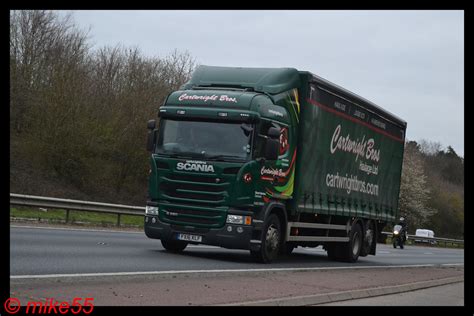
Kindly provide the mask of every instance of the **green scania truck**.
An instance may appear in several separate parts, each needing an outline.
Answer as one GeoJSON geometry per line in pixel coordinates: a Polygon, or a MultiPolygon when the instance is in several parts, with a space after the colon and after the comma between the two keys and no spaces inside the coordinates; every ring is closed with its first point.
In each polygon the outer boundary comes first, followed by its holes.
{"type": "Polygon", "coordinates": [[[331,260],[354,262],[361,256],[375,255],[377,241],[384,226],[398,219],[398,203],[406,126],[406,122],[369,101],[308,71],[299,71],[293,68],[252,68],[199,66],[188,81],[177,91],[170,93],[159,109],[158,120],[149,120],[147,148],[151,153],[149,183],[144,229],[149,238],[160,239],[166,251],[182,252],[188,244],[206,244],[232,249],[245,249],[260,262],[267,263],[276,259],[279,254],[289,254],[296,246],[309,247],[323,246],[331,260]]]}

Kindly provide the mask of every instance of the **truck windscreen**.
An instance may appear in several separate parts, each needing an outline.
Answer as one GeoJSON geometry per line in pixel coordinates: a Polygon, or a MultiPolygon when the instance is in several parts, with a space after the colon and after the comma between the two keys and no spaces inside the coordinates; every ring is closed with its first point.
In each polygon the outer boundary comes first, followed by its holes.
{"type": "Polygon", "coordinates": [[[251,152],[251,144],[253,129],[250,125],[239,123],[206,122],[190,121],[183,121],[167,119],[161,119],[158,139],[155,152],[159,154],[184,156],[193,158],[226,159],[248,160],[251,152]]]}

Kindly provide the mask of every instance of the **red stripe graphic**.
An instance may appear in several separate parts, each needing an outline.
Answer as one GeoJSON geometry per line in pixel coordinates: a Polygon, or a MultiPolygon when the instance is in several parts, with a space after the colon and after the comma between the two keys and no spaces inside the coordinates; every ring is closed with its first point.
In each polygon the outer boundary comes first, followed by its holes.
{"type": "Polygon", "coordinates": [[[331,108],[316,101],[310,99],[306,99],[307,101],[308,102],[314,105],[318,106],[326,111],[330,112],[337,115],[354,122],[365,126],[374,131],[384,135],[395,140],[399,142],[404,142],[404,140],[398,137],[392,135],[383,130],[382,130],[371,125],[366,122],[360,120],[331,108]]]}

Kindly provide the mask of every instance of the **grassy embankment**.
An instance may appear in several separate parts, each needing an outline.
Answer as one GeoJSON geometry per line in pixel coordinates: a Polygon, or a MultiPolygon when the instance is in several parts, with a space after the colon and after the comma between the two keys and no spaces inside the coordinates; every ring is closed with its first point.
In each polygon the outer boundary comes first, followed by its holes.
{"type": "MultiPolygon", "coordinates": [[[[17,220],[22,219],[35,219],[41,222],[56,223],[60,223],[64,224],[66,220],[66,210],[58,209],[54,209],[42,210],[37,208],[17,207],[10,207],[10,217],[17,220]]],[[[99,226],[108,227],[117,225],[117,214],[107,214],[101,213],[70,210],[68,224],[99,226]]],[[[143,216],[121,215],[120,220],[120,227],[132,227],[143,228],[143,216]]]]}

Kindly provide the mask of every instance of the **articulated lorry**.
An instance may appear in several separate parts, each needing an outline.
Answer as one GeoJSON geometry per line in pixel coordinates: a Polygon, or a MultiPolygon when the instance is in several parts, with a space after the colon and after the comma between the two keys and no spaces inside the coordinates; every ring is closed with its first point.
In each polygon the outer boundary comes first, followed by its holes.
{"type": "Polygon", "coordinates": [[[308,71],[299,71],[293,68],[249,68],[200,66],[180,89],[169,94],[159,109],[159,124],[154,120],[148,121],[147,149],[151,152],[149,183],[144,229],[149,238],[160,239],[164,248],[172,252],[182,252],[188,244],[206,244],[232,249],[246,249],[259,262],[267,263],[276,259],[279,254],[290,254],[295,247],[323,247],[331,260],[354,262],[361,256],[375,255],[377,241],[384,226],[398,219],[398,203],[406,126],[406,122],[369,101],[308,71]]]}

